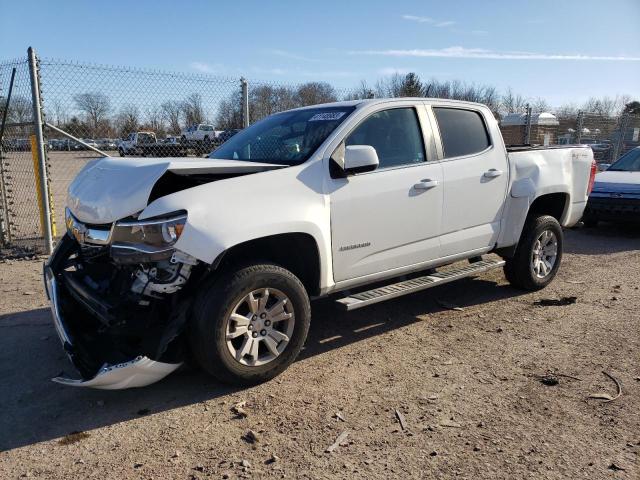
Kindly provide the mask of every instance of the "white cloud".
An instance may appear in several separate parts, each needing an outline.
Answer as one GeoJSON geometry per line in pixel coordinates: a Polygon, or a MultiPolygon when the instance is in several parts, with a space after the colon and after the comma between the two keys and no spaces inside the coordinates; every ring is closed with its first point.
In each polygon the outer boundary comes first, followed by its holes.
{"type": "Polygon", "coordinates": [[[413,21],[419,23],[424,23],[438,27],[442,28],[443,27],[449,27],[455,25],[456,23],[455,21],[447,20],[446,21],[436,20],[430,17],[411,15],[403,15],[401,16],[404,20],[413,21]]]}
{"type": "Polygon", "coordinates": [[[370,55],[400,57],[425,57],[448,58],[481,59],[520,60],[563,60],[592,61],[596,60],[605,61],[640,61],[640,57],[622,56],[595,55],[575,54],[546,54],[531,52],[526,52],[510,51],[502,52],[477,48],[468,48],[456,46],[439,49],[398,49],[376,50],[352,51],[348,53],[355,55],[370,55]]]}
{"type": "Polygon", "coordinates": [[[406,20],[413,21],[420,23],[426,23],[431,24],[435,23],[435,20],[429,17],[410,15],[402,15],[402,18],[406,20]]]}

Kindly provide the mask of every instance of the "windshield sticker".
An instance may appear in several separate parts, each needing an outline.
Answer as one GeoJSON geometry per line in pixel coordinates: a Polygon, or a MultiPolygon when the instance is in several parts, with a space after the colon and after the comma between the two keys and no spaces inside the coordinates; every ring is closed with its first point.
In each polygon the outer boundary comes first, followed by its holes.
{"type": "Polygon", "coordinates": [[[308,120],[309,122],[314,121],[330,121],[337,120],[343,117],[347,112],[341,111],[333,111],[335,112],[330,112],[318,113],[314,115],[308,120]]]}

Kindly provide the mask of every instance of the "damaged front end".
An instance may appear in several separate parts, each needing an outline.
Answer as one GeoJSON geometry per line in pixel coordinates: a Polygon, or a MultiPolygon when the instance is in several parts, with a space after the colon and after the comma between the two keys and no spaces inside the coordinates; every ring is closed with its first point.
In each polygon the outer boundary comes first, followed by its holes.
{"type": "Polygon", "coordinates": [[[174,246],[186,222],[186,212],[176,212],[166,217],[139,221],[134,217],[107,225],[89,225],[81,223],[67,209],[66,216],[67,232],[44,267],[45,286],[51,303],[56,329],[66,352],[81,376],[78,380],[59,378],[53,380],[68,385],[115,389],[145,386],[159,380],[178,368],[186,357],[183,332],[191,299],[191,290],[184,287],[205,270],[195,258],[177,250],[174,246]]]}

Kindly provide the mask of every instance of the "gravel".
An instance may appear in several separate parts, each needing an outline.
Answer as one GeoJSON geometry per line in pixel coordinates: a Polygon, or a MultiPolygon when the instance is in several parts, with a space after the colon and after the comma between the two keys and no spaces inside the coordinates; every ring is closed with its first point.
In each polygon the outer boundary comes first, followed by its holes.
{"type": "Polygon", "coordinates": [[[346,314],[327,300],[314,302],[311,334],[299,360],[281,376],[256,388],[240,389],[220,385],[196,369],[180,371],[148,388],[121,391],[76,389],[52,383],[49,379],[70,368],[53,329],[40,278],[41,262],[31,259],[0,263],[0,478],[94,478],[109,479],[168,478],[532,478],[640,478],[640,270],[640,231],[606,226],[566,231],[566,253],[558,278],[542,292],[524,293],[509,287],[500,270],[346,314]],[[601,372],[608,371],[621,382],[623,395],[610,402],[587,398],[593,392],[616,394],[616,386],[601,372]],[[329,454],[325,451],[346,431],[350,432],[329,454]],[[557,384],[548,387],[541,378],[556,378],[557,384]],[[247,432],[253,432],[259,441],[246,442],[247,432]],[[463,310],[442,309],[442,301],[463,310]],[[406,431],[400,427],[397,411],[405,423],[406,431]],[[246,415],[233,413],[238,404],[246,415]]]}

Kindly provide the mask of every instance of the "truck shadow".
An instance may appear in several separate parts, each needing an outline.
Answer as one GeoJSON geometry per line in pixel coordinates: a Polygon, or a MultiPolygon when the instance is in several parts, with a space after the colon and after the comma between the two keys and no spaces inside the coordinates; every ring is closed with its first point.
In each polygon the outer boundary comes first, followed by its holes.
{"type": "MultiPolygon", "coordinates": [[[[243,390],[219,384],[203,373],[195,369],[180,371],[153,385],[139,389],[112,391],[73,388],[52,383],[50,379],[65,370],[70,372],[71,368],[60,347],[59,342],[51,323],[49,310],[45,308],[0,316],[0,416],[0,451],[12,449],[65,436],[74,432],[82,432],[189,405],[211,401],[243,390]]],[[[462,307],[471,307],[520,295],[517,290],[482,279],[467,279],[348,313],[338,310],[331,299],[317,300],[313,305],[313,320],[307,343],[299,358],[303,361],[311,357],[424,320],[417,318],[444,310],[435,299],[441,299],[462,307]]],[[[226,411],[230,406],[210,402],[208,408],[226,411]]]]}
{"type": "Polygon", "coordinates": [[[594,255],[599,255],[629,251],[640,251],[640,225],[626,225],[607,223],[601,222],[598,227],[590,228],[577,228],[565,230],[565,241],[564,252],[571,254],[594,255]]]}

